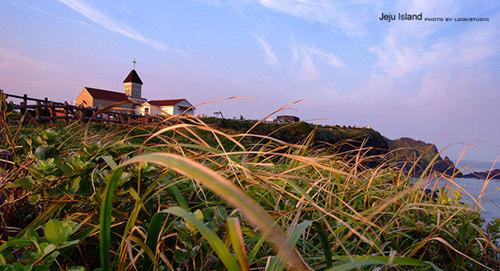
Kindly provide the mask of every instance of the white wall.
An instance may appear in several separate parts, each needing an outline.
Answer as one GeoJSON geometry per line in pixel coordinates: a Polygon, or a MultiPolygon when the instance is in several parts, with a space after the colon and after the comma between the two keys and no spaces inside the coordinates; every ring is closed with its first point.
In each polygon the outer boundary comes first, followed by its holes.
{"type": "Polygon", "coordinates": [[[158,107],[158,109],[161,113],[163,115],[172,115],[174,114],[174,110],[173,106],[160,106],[162,107],[158,107]]]}
{"type": "Polygon", "coordinates": [[[192,109],[185,112],[183,111],[186,109],[180,109],[179,106],[182,107],[190,107],[192,106],[189,102],[185,101],[183,101],[174,106],[158,106],[150,105],[150,104],[146,102],[144,103],[136,109],[137,114],[143,115],[147,115],[145,113],[145,108],[149,108],[149,115],[173,115],[185,113],[185,114],[189,114],[193,115],[194,114],[194,110],[192,109]]]}
{"type": "Polygon", "coordinates": [[[142,115],[153,115],[151,116],[158,115],[172,115],[173,113],[173,107],[171,106],[162,106],[162,107],[151,105],[150,104],[146,102],[141,105],[142,106],[137,107],[137,111],[136,109],[137,114],[142,115]],[[146,114],[147,108],[149,109],[149,114],[146,114]]]}
{"type": "Polygon", "coordinates": [[[145,103],[140,106],[138,106],[134,109],[136,109],[136,114],[141,115],[149,115],[151,114],[146,114],[145,112],[146,110],[144,109],[148,108],[150,113],[151,111],[151,109],[149,104],[145,103]]]}

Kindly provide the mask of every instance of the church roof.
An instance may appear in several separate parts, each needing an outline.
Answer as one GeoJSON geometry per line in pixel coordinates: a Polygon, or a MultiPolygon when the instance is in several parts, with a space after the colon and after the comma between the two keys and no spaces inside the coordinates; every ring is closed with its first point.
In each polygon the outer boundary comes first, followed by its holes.
{"type": "Polygon", "coordinates": [[[129,100],[128,96],[124,93],[107,90],[91,88],[89,87],[85,87],[85,88],[90,94],[93,98],[101,100],[112,101],[116,102],[129,100]]]}
{"type": "Polygon", "coordinates": [[[135,70],[134,68],[128,75],[123,82],[123,83],[127,83],[131,82],[132,83],[136,83],[143,84],[143,83],[139,76],[135,70]]]}
{"type": "Polygon", "coordinates": [[[153,100],[147,101],[150,105],[159,106],[172,106],[177,104],[183,101],[186,101],[186,99],[173,99],[169,100],[153,100]]]}

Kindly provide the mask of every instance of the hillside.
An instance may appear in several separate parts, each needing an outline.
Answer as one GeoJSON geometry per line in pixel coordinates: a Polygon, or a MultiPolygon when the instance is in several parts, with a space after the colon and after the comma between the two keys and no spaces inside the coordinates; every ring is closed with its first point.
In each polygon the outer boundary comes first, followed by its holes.
{"type": "MultiPolygon", "coordinates": [[[[304,122],[296,122],[294,123],[260,123],[249,132],[253,134],[271,136],[284,142],[298,144],[305,142],[310,135],[314,135],[311,142],[314,147],[325,147],[335,145],[336,149],[341,152],[346,152],[360,148],[362,146],[371,150],[367,152],[367,155],[385,155],[395,163],[398,167],[402,168],[408,173],[415,163],[417,164],[413,170],[413,175],[419,175],[435,157],[437,157],[431,170],[449,175],[461,176],[461,174],[450,159],[447,157],[442,158],[436,146],[432,144],[406,137],[394,140],[389,139],[376,130],[369,128],[364,128],[340,126],[317,125],[304,122]]],[[[244,133],[250,130],[258,121],[252,120],[242,120],[211,118],[204,118],[205,122],[220,129],[224,129],[231,133],[244,133]]],[[[369,165],[376,166],[378,163],[371,163],[369,165]]]]}
{"type": "MultiPolygon", "coordinates": [[[[314,137],[312,143],[316,146],[323,146],[341,143],[350,143],[342,147],[347,148],[347,145],[351,145],[351,147],[359,147],[361,146],[374,148],[372,154],[379,154],[384,153],[389,149],[388,140],[378,132],[369,128],[363,128],[340,126],[331,126],[317,125],[304,122],[286,123],[264,123],[259,124],[250,131],[251,134],[264,135],[270,136],[288,143],[298,144],[302,143],[313,133],[314,137]]],[[[240,120],[212,118],[204,118],[203,121],[210,125],[223,129],[239,133],[246,133],[258,122],[254,120],[240,120]]]]}

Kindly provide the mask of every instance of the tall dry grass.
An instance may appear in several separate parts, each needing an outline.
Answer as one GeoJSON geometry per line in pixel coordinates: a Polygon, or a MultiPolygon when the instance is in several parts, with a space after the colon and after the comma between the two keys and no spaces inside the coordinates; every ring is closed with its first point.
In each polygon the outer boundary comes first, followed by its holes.
{"type": "Polygon", "coordinates": [[[104,270],[177,270],[227,269],[232,270],[280,270],[285,269],[345,270],[380,267],[384,269],[431,269],[498,270],[498,248],[494,238],[499,232],[485,231],[477,210],[460,203],[460,199],[443,191],[433,198],[418,185],[432,175],[426,171],[417,181],[407,173],[394,168],[393,161],[367,155],[368,147],[340,153],[335,146],[319,149],[311,145],[314,132],[301,144],[289,144],[265,135],[255,135],[250,132],[239,134],[219,130],[206,124],[200,119],[188,116],[172,116],[156,124],[135,124],[108,127],[101,124],[62,123],[18,126],[3,121],[1,145],[13,152],[12,166],[4,169],[1,183],[2,197],[0,209],[3,215],[0,264],[11,269],[18,264],[29,267],[67,268],[77,265],[89,269],[100,266],[104,270]],[[56,229],[68,236],[63,240],[55,241],[46,225],[55,221],[66,222],[56,229]],[[383,161],[374,167],[365,166],[372,160],[383,161]]]}

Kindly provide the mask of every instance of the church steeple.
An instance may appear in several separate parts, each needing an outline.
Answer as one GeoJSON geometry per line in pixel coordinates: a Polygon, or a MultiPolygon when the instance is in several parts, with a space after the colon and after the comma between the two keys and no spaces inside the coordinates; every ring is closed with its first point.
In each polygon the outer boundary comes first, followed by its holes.
{"type": "Polygon", "coordinates": [[[134,69],[130,71],[130,72],[123,82],[124,83],[137,83],[142,85],[143,83],[138,74],[135,70],[136,69],[134,69]]]}
{"type": "Polygon", "coordinates": [[[135,64],[137,63],[134,58],[132,62],[133,64],[133,68],[123,82],[124,84],[124,88],[125,94],[131,98],[133,98],[140,99],[142,95],[142,87],[143,83],[136,71],[135,68],[135,64]]]}

